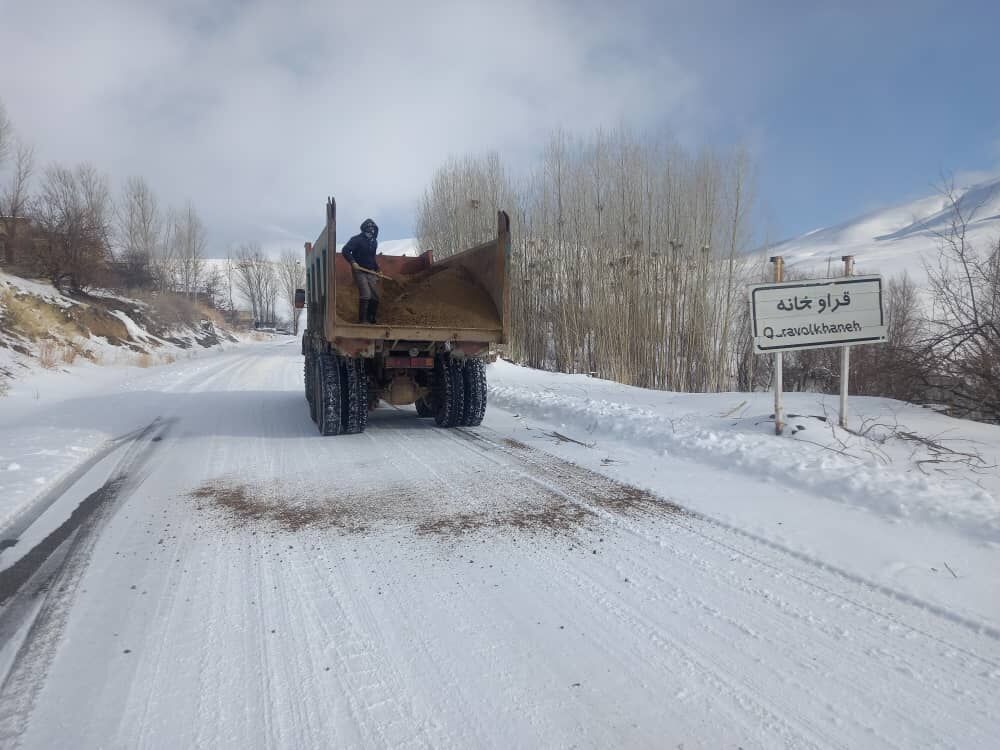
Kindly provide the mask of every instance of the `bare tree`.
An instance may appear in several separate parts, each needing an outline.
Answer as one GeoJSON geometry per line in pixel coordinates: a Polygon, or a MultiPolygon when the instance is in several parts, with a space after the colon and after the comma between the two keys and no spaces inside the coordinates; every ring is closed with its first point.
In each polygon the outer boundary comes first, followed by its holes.
{"type": "Polygon", "coordinates": [[[289,305],[294,336],[298,334],[299,324],[302,310],[295,307],[295,293],[297,289],[304,288],[305,284],[305,270],[302,259],[295,251],[287,250],[282,253],[278,264],[277,272],[284,301],[289,305]]]}
{"type": "Polygon", "coordinates": [[[142,177],[129,177],[124,186],[116,213],[119,260],[124,264],[126,284],[133,289],[148,286],[152,281],[151,266],[163,240],[164,230],[164,221],[155,195],[142,177]]]}
{"type": "Polygon", "coordinates": [[[38,224],[44,236],[44,246],[34,259],[37,266],[58,288],[67,285],[76,291],[90,284],[108,259],[113,209],[107,178],[89,164],[83,164],[74,169],[58,165],[48,167],[34,213],[38,224]]]}
{"type": "Polygon", "coordinates": [[[150,259],[150,266],[154,282],[158,291],[162,294],[176,290],[178,286],[179,267],[178,248],[174,239],[175,233],[175,227],[172,214],[165,217],[160,242],[155,246],[154,251],[150,259]]]}
{"type": "Polygon", "coordinates": [[[947,182],[942,189],[949,215],[948,227],[938,234],[940,245],[939,254],[935,264],[925,264],[935,312],[932,320],[927,321],[927,335],[923,342],[923,352],[928,361],[929,385],[933,394],[945,400],[963,414],[1000,422],[1000,239],[984,252],[969,241],[968,230],[984,204],[985,196],[975,198],[956,189],[953,182],[947,182]]]}
{"type": "Polygon", "coordinates": [[[226,278],[222,271],[217,267],[211,266],[207,266],[202,276],[201,289],[204,295],[204,299],[205,303],[213,307],[217,307],[221,297],[224,301],[226,278]]]}
{"type": "Polygon", "coordinates": [[[5,106],[0,99],[0,167],[1,169],[9,156],[12,148],[13,132],[13,127],[7,115],[5,106]]]}
{"type": "Polygon", "coordinates": [[[510,207],[512,191],[498,154],[492,151],[481,158],[468,157],[460,160],[449,160],[434,176],[420,203],[417,233],[422,250],[434,252],[435,257],[442,258],[487,240],[495,233],[496,210],[510,207]]]}
{"type": "Polygon", "coordinates": [[[273,326],[277,320],[277,302],[280,292],[280,284],[273,264],[269,260],[266,267],[268,269],[262,273],[262,281],[261,308],[264,318],[264,322],[273,326]]]}
{"type": "Polygon", "coordinates": [[[516,190],[511,187],[496,158],[448,161],[435,175],[418,208],[418,233],[422,248],[440,256],[485,240],[493,234],[494,208],[510,209],[515,226],[511,259],[511,354],[531,366],[592,373],[635,385],[682,390],[716,390],[734,387],[745,359],[742,335],[743,291],[752,269],[745,253],[751,242],[753,203],[753,168],[745,152],[691,154],[670,141],[644,139],[624,130],[578,138],[558,131],[552,135],[536,166],[516,190]]]}
{"type": "Polygon", "coordinates": [[[20,141],[16,147],[12,172],[0,196],[0,220],[3,224],[5,232],[5,254],[4,261],[9,265],[16,261],[18,244],[28,240],[27,233],[23,238],[20,234],[21,226],[26,222],[30,195],[30,183],[34,170],[34,148],[20,141]]]}
{"type": "Polygon", "coordinates": [[[196,297],[205,268],[204,254],[207,243],[206,232],[203,223],[194,208],[192,203],[188,202],[184,209],[173,214],[169,239],[172,249],[171,254],[174,260],[176,272],[177,291],[190,298],[196,297]]]}
{"type": "Polygon", "coordinates": [[[233,295],[235,271],[235,263],[232,256],[232,248],[228,247],[226,255],[226,260],[222,279],[224,296],[223,301],[230,323],[235,324],[237,316],[235,303],[233,295]]]}
{"type": "Polygon", "coordinates": [[[252,316],[256,324],[274,324],[279,284],[273,263],[265,256],[258,242],[249,242],[240,246],[237,250],[234,266],[234,281],[237,289],[250,305],[252,316]]]}

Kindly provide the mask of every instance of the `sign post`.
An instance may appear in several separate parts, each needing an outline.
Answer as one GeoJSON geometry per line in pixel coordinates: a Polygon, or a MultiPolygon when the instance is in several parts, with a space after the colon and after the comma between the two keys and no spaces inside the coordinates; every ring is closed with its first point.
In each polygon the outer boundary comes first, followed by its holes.
{"type": "MultiPolygon", "coordinates": [[[[775,434],[780,436],[783,432],[784,423],[783,406],[783,351],[775,351],[774,356],[774,400],[775,434]]],[[[783,256],[775,256],[769,259],[774,265],[774,281],[780,284],[783,280],[783,256]]]]}
{"type": "Polygon", "coordinates": [[[754,352],[774,354],[775,418],[775,433],[780,436],[784,428],[782,355],[784,351],[828,347],[842,348],[841,362],[840,425],[846,427],[849,372],[849,346],[865,343],[881,343],[887,340],[882,298],[882,281],[880,276],[853,276],[853,256],[844,256],[845,276],[841,278],[804,281],[783,282],[783,257],[775,256],[770,259],[774,266],[775,283],[751,285],[749,292],[754,352]]]}
{"type": "MultiPolygon", "coordinates": [[[[850,347],[846,345],[842,347],[841,356],[840,409],[839,426],[846,429],[847,425],[847,412],[848,392],[850,361],[850,347]]],[[[854,255],[846,255],[841,257],[844,264],[844,276],[848,278],[853,276],[854,255]]]]}

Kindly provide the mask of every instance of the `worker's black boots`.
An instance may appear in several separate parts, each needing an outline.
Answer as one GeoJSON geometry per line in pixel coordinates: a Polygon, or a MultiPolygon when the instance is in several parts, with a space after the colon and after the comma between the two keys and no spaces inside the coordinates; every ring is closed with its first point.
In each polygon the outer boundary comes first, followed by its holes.
{"type": "Polygon", "coordinates": [[[364,323],[375,324],[377,311],[379,302],[376,298],[369,300],[359,300],[358,323],[364,323]]]}

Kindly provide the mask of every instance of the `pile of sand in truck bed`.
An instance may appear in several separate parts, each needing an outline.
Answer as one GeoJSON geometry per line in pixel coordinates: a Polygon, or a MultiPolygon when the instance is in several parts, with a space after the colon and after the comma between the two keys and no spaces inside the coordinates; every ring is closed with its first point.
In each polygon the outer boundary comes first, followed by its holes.
{"type": "MultiPolygon", "coordinates": [[[[442,327],[496,329],[501,327],[500,318],[488,292],[479,285],[468,271],[460,267],[447,265],[440,267],[433,266],[416,274],[395,276],[392,280],[382,280],[379,285],[381,300],[378,311],[378,325],[408,327],[442,327]]],[[[353,283],[341,284],[337,288],[337,315],[345,322],[357,322],[358,293],[353,283]]]]}

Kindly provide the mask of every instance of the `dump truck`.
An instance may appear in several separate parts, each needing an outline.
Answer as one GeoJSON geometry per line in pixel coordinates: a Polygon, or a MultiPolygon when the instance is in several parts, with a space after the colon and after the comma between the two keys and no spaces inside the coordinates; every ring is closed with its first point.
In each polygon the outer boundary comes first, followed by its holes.
{"type": "Polygon", "coordinates": [[[416,257],[377,255],[382,280],[377,324],[356,322],[358,297],[349,262],[337,250],[336,201],[329,197],[326,207],[326,225],[315,242],[305,244],[306,288],[296,292],[295,306],[306,309],[306,324],[302,339],[306,398],[311,416],[323,436],[363,433],[367,425],[368,413],[384,401],[393,406],[414,404],[419,417],[433,417],[438,427],[477,426],[485,415],[487,396],[485,362],[498,346],[507,343],[509,316],[508,262],[510,250],[510,221],[507,212],[498,211],[496,238],[436,261],[430,251],[416,257]]]}

